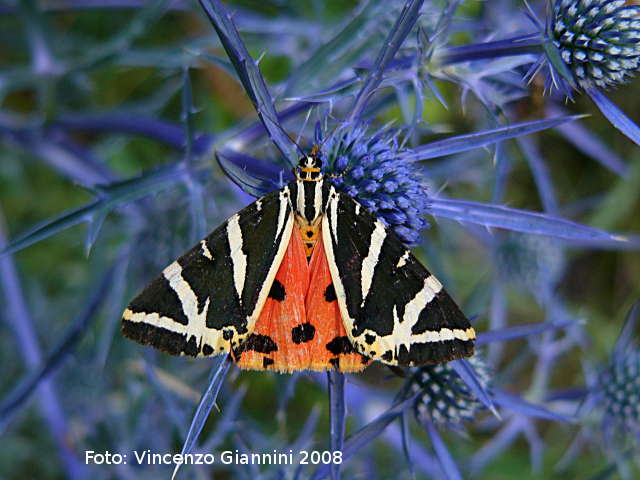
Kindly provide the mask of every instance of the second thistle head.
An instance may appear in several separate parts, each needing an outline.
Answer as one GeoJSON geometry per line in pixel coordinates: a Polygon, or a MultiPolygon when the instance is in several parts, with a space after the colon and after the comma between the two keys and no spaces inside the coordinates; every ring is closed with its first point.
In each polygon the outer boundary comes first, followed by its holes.
{"type": "Polygon", "coordinates": [[[561,59],[568,71],[566,80],[578,87],[584,89],[594,86],[602,88],[608,88],[628,81],[640,68],[640,6],[630,4],[624,0],[556,0],[551,9],[547,30],[547,35],[558,51],[561,59]]]}

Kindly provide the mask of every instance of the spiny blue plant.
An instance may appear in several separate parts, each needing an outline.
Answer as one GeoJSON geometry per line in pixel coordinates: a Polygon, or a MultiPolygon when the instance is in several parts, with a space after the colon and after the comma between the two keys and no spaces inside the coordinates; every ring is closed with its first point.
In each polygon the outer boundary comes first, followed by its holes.
{"type": "Polygon", "coordinates": [[[605,89],[626,82],[637,73],[640,66],[640,7],[627,4],[626,0],[582,0],[576,1],[562,0],[554,2],[548,24],[548,34],[559,51],[562,60],[571,70],[572,78],[566,79],[572,84],[588,90],[592,85],[605,89]]]}
{"type": "Polygon", "coordinates": [[[604,434],[610,437],[617,435],[627,435],[637,442],[640,434],[640,386],[638,380],[638,370],[640,366],[640,354],[637,343],[637,327],[640,316],[640,305],[637,301],[629,311],[624,325],[609,361],[600,370],[593,388],[592,393],[601,410],[604,434]]]}
{"type": "MultiPolygon", "coordinates": [[[[448,426],[459,426],[465,421],[473,421],[478,410],[482,409],[482,404],[470,388],[449,364],[421,367],[415,370],[408,381],[407,389],[410,394],[417,394],[414,406],[414,413],[419,422],[430,421],[437,425],[448,426]]],[[[467,361],[475,371],[479,382],[485,390],[491,390],[491,374],[488,366],[477,353],[467,361]]]]}
{"type": "Polygon", "coordinates": [[[605,452],[608,463],[599,474],[607,477],[616,472],[623,478],[632,478],[640,430],[638,377],[637,372],[640,367],[637,340],[637,328],[640,317],[640,304],[637,300],[628,311],[624,324],[609,358],[603,362],[595,363],[594,358],[587,364],[586,375],[586,385],[567,396],[579,399],[577,414],[581,419],[581,427],[572,444],[558,465],[558,469],[565,469],[588,446],[596,446],[605,452]]]}
{"type": "Polygon", "coordinates": [[[640,66],[640,6],[621,0],[550,0],[547,4],[545,21],[540,20],[531,9],[527,14],[538,31],[502,40],[444,49],[438,54],[444,64],[454,64],[482,59],[495,59],[503,57],[524,56],[524,64],[531,64],[522,79],[529,82],[545,66],[548,73],[545,86],[558,88],[565,95],[571,98],[573,89],[586,92],[611,123],[634,142],[640,146],[640,128],[605,96],[601,90],[624,83],[634,76],[640,66]]]}
{"type": "Polygon", "coordinates": [[[629,433],[637,434],[640,427],[640,386],[638,380],[640,365],[640,352],[632,351],[620,359],[611,363],[604,372],[600,380],[603,386],[603,406],[606,416],[610,422],[620,426],[629,433]]]}
{"type": "Polygon", "coordinates": [[[619,450],[626,461],[637,430],[637,347],[618,347],[583,383],[574,366],[592,359],[591,341],[603,348],[613,309],[636,290],[632,281],[620,289],[601,265],[598,248],[614,251],[618,279],[639,277],[629,253],[640,245],[633,231],[639,178],[637,156],[606,137],[600,141],[585,124],[578,106],[564,103],[566,95],[588,94],[615,126],[639,144],[637,125],[606,98],[603,90],[615,86],[637,97],[632,78],[638,67],[638,5],[614,0],[535,2],[526,17],[519,2],[492,0],[482,5],[461,1],[370,1],[355,10],[319,1],[311,15],[305,1],[246,6],[201,0],[202,11],[187,1],[99,3],[22,1],[1,6],[0,42],[17,46],[0,59],[0,198],[12,235],[0,224],[0,285],[5,307],[0,316],[11,335],[0,335],[0,431],[9,446],[0,453],[0,476],[81,479],[109,475],[143,478],[197,474],[278,478],[340,478],[360,471],[383,479],[407,471],[433,478],[490,477],[482,471],[493,463],[530,474],[520,450],[529,447],[532,468],[542,477],[576,432],[603,452],[568,452],[562,466],[572,478],[591,476],[604,459],[626,472],[603,432],[626,432],[619,450]],[[286,183],[301,153],[290,135],[305,149],[320,143],[330,180],[392,226],[456,295],[477,329],[480,357],[406,371],[405,381],[394,381],[377,365],[361,376],[240,374],[227,360],[188,363],[121,343],[116,329],[123,301],[154,273],[247,202],[286,183]],[[84,462],[84,450],[220,453],[224,449],[269,453],[274,449],[342,450],[342,465],[201,466],[121,465],[117,470],[84,462]],[[617,175],[614,179],[574,163],[584,158],[556,144],[557,134],[617,175]],[[527,83],[546,68],[549,91],[543,113],[527,83]],[[257,114],[241,117],[237,90],[244,91],[257,114]],[[84,243],[75,230],[56,235],[80,223],[88,224],[84,243]],[[591,407],[601,421],[594,430],[584,405],[591,407]],[[35,396],[43,423],[26,407],[35,396]],[[89,257],[75,255],[74,244],[83,244],[89,257]],[[452,39],[471,39],[467,46],[454,45],[452,39]],[[465,428],[464,440],[450,435],[465,428]]]}
{"type": "Polygon", "coordinates": [[[395,231],[406,244],[415,246],[419,241],[420,232],[427,224],[425,216],[428,212],[429,195],[425,176],[415,163],[408,162],[401,157],[402,148],[399,143],[398,132],[384,128],[373,133],[364,125],[351,125],[342,122],[324,144],[320,138],[318,143],[323,145],[323,154],[327,163],[326,171],[334,185],[358,200],[371,212],[382,219],[386,224],[393,227],[395,231]]]}

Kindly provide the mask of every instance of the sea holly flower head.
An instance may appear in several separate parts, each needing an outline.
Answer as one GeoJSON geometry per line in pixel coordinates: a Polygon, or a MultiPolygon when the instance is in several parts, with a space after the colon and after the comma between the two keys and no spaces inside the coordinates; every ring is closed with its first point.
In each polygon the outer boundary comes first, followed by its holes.
{"type": "MultiPolygon", "coordinates": [[[[367,123],[356,123],[342,122],[334,132],[329,133],[322,147],[326,175],[337,188],[356,199],[373,214],[380,218],[397,233],[406,245],[418,244],[421,230],[429,225],[424,216],[427,212],[429,204],[428,186],[424,175],[413,163],[402,158],[403,149],[398,137],[401,132],[397,129],[383,128],[372,133],[367,123]]],[[[316,138],[319,144],[323,143],[322,138],[316,138]]]]}
{"type": "Polygon", "coordinates": [[[609,420],[616,426],[629,433],[640,433],[640,350],[636,349],[616,360],[612,360],[606,369],[602,374],[600,383],[602,387],[601,395],[605,418],[609,420]]]}
{"type": "MultiPolygon", "coordinates": [[[[571,78],[564,78],[572,84],[584,90],[594,85],[605,89],[628,81],[637,71],[640,65],[640,6],[630,5],[624,0],[557,0],[553,5],[547,29],[550,37],[558,51],[562,60],[571,73],[571,78]]],[[[561,74],[567,70],[559,69],[561,74]]]]}
{"type": "MultiPolygon", "coordinates": [[[[472,421],[479,410],[485,408],[469,386],[449,363],[427,366],[416,368],[405,386],[405,391],[409,396],[417,394],[413,408],[416,418],[420,423],[428,421],[438,425],[460,426],[463,421],[472,421]]],[[[485,390],[490,391],[492,383],[492,376],[488,365],[480,355],[477,354],[467,360],[475,372],[476,377],[485,390]]]]}

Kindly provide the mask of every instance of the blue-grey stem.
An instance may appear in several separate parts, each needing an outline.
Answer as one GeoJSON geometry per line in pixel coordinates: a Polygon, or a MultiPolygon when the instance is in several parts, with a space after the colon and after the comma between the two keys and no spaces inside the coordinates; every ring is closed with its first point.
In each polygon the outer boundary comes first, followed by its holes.
{"type": "MultiPolygon", "coordinates": [[[[34,328],[31,314],[25,300],[20,280],[12,257],[8,255],[0,258],[0,282],[5,299],[3,316],[9,325],[9,329],[14,332],[20,352],[28,369],[34,371],[41,364],[43,357],[34,328]]],[[[71,479],[81,479],[84,475],[86,468],[69,446],[70,431],[67,419],[58,396],[53,379],[45,379],[40,384],[38,390],[38,402],[40,411],[56,444],[66,475],[71,479]]],[[[0,210],[0,248],[6,244],[6,234],[2,214],[0,210]]]]}
{"type": "MultiPolygon", "coordinates": [[[[343,451],[346,415],[345,396],[345,375],[338,371],[331,370],[327,372],[329,396],[330,414],[330,448],[332,452],[343,451]]],[[[331,462],[331,480],[340,480],[340,472],[341,462],[331,462]]]]}
{"type": "Polygon", "coordinates": [[[84,335],[89,329],[90,324],[96,317],[111,287],[117,264],[113,264],[102,276],[100,280],[94,287],[84,307],[47,355],[42,357],[40,363],[32,368],[31,372],[18,382],[17,386],[7,394],[0,405],[0,424],[10,421],[18,410],[23,407],[29,398],[43,382],[49,378],[61,365],[75,348],[84,335]]]}
{"type": "Polygon", "coordinates": [[[410,0],[405,5],[378,55],[373,68],[370,72],[355,100],[349,117],[349,121],[355,121],[359,119],[371,96],[379,86],[382,81],[383,76],[388,66],[415,24],[418,18],[420,10],[425,0],[410,0]]]}
{"type": "Polygon", "coordinates": [[[221,42],[261,120],[269,134],[271,140],[291,166],[297,163],[298,154],[295,145],[288,136],[278,121],[278,114],[272,97],[256,61],[252,58],[242,40],[235,26],[231,16],[219,0],[198,0],[216,31],[221,42]]]}
{"type": "Polygon", "coordinates": [[[470,61],[492,59],[508,56],[532,54],[542,54],[541,37],[539,33],[534,33],[496,41],[446,48],[437,53],[442,65],[451,65],[470,61]]]}

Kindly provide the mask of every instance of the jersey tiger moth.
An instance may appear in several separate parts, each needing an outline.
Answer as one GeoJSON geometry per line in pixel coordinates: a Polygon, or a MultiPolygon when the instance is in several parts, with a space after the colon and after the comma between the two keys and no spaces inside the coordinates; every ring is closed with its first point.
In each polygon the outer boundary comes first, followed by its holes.
{"type": "Polygon", "coordinates": [[[374,359],[392,366],[435,364],[473,355],[475,332],[464,315],[439,282],[410,252],[395,233],[353,198],[338,191],[322,174],[318,149],[314,147],[310,155],[303,157],[294,172],[296,178],[280,190],[269,193],[233,216],[185,254],[170,265],[133,300],[123,314],[122,327],[124,335],[142,344],[150,345],[171,354],[197,357],[229,353],[242,369],[286,371],[335,369],[345,372],[361,371],[374,359]]]}

